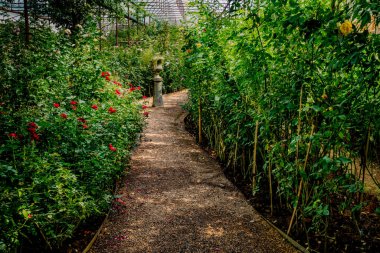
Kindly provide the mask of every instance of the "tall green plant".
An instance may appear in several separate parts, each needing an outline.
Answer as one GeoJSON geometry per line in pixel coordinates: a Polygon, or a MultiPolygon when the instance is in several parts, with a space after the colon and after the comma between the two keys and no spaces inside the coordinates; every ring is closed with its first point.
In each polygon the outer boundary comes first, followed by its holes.
{"type": "Polygon", "coordinates": [[[365,21],[369,19],[360,19],[363,13],[378,13],[378,5],[360,3],[348,4],[332,1],[254,1],[243,8],[230,13],[216,14],[207,4],[199,5],[200,13],[197,26],[188,28],[188,43],[185,49],[188,55],[186,63],[191,100],[189,106],[195,122],[198,118],[202,119],[202,130],[209,143],[230,168],[253,182],[253,193],[264,193],[268,189],[274,189],[275,196],[270,196],[281,210],[286,209],[294,213],[294,219],[289,226],[289,232],[294,231],[293,226],[297,224],[297,233],[314,232],[328,236],[328,226],[332,213],[341,213],[345,210],[351,211],[353,220],[358,219],[363,189],[363,180],[369,154],[375,154],[379,141],[379,60],[377,56],[380,46],[379,36],[368,32],[363,24],[353,19],[365,21]],[[357,157],[362,161],[362,167],[355,169],[357,157]],[[255,134],[257,121],[259,126],[257,138],[255,134]],[[199,117],[199,100],[202,105],[199,117]],[[365,7],[366,11],[357,11],[365,7]]]}

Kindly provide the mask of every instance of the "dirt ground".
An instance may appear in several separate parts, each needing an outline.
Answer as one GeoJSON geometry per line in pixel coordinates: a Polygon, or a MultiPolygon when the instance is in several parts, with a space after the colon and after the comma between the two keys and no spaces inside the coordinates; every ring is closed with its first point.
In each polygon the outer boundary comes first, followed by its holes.
{"type": "Polygon", "coordinates": [[[128,174],[122,181],[117,193],[118,197],[108,218],[97,240],[91,249],[91,253],[112,252],[212,252],[218,253],[227,252],[298,252],[281,237],[276,230],[266,223],[263,219],[249,204],[233,184],[226,179],[218,163],[196,144],[193,138],[185,129],[183,121],[187,113],[180,106],[186,102],[187,92],[179,92],[164,96],[165,107],[155,108],[149,108],[150,114],[147,120],[147,126],[142,136],[140,145],[134,152],[128,174]]]}

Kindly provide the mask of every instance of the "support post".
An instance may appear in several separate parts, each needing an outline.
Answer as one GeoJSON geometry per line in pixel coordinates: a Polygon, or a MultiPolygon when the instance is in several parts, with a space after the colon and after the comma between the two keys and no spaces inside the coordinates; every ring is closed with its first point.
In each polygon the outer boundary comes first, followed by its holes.
{"type": "Polygon", "coordinates": [[[129,47],[131,43],[130,38],[131,29],[130,28],[130,7],[128,2],[128,34],[127,32],[128,38],[128,45],[129,47]]]}
{"type": "Polygon", "coordinates": [[[115,34],[115,38],[116,42],[115,41],[115,45],[117,48],[119,44],[118,41],[118,19],[116,16],[116,24],[115,28],[116,28],[115,34]]]}
{"type": "Polygon", "coordinates": [[[99,49],[101,52],[102,48],[102,19],[101,8],[99,5],[98,10],[99,19],[98,24],[100,33],[99,34],[99,49]]]}
{"type": "Polygon", "coordinates": [[[24,11],[25,27],[25,42],[26,46],[28,46],[30,41],[30,30],[29,19],[28,2],[27,0],[24,0],[24,11]]]}

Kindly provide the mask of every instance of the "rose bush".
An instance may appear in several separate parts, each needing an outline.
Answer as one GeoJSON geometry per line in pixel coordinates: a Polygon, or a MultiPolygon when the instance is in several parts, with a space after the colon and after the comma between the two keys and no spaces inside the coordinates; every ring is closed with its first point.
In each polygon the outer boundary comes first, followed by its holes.
{"type": "MultiPolygon", "coordinates": [[[[0,103],[0,251],[9,251],[21,246],[26,250],[31,246],[49,250],[59,248],[74,232],[89,217],[104,215],[113,198],[114,183],[128,164],[129,155],[137,140],[143,125],[143,114],[141,102],[143,82],[124,77],[128,72],[137,69],[111,69],[110,65],[116,55],[124,54],[124,49],[113,53],[111,48],[100,51],[99,46],[95,39],[99,35],[91,21],[76,33],[60,32],[56,33],[43,27],[33,33],[33,38],[28,48],[24,47],[22,36],[9,32],[23,24],[13,22],[0,25],[0,103]]],[[[126,66],[130,64],[129,59],[117,58],[126,66]]]]}

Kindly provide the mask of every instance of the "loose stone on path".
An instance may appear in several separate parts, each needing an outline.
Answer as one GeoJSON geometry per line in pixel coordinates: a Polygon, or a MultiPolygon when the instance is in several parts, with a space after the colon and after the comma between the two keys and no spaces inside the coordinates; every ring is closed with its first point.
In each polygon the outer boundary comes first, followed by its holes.
{"type": "Polygon", "coordinates": [[[277,252],[298,252],[289,244],[252,208],[239,191],[224,175],[218,163],[197,145],[193,137],[185,130],[184,121],[186,113],[181,107],[186,101],[188,92],[183,91],[163,96],[165,103],[164,107],[152,108],[139,146],[134,152],[131,162],[131,167],[117,193],[120,198],[115,204],[113,209],[90,253],[131,252],[213,252],[217,253],[228,252],[277,252]]]}

